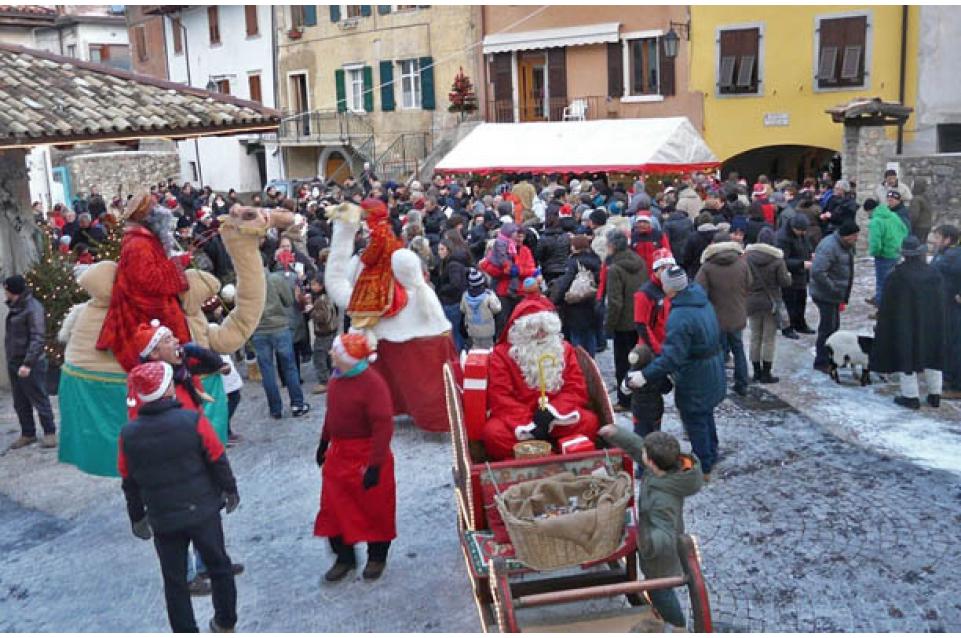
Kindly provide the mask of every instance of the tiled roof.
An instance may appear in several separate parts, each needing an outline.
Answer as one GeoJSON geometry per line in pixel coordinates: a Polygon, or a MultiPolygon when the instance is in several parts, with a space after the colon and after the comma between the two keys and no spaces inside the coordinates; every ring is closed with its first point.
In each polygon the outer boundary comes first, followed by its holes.
{"type": "Polygon", "coordinates": [[[0,44],[0,148],[41,144],[162,137],[180,138],[193,136],[275,131],[279,122],[280,113],[256,103],[171,82],[13,45],[0,44]]]}
{"type": "Polygon", "coordinates": [[[0,13],[15,13],[42,16],[56,16],[56,11],[52,6],[36,5],[0,5],[0,13]]]}

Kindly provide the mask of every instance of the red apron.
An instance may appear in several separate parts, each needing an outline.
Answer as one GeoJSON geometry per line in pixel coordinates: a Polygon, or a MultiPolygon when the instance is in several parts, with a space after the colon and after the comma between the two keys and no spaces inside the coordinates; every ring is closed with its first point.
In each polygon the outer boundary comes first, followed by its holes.
{"type": "Polygon", "coordinates": [[[360,542],[381,542],[393,540],[396,536],[395,508],[396,496],[393,455],[389,450],[380,470],[380,479],[377,485],[366,491],[362,486],[363,475],[366,471],[371,449],[371,439],[367,438],[332,439],[321,473],[322,481],[320,508],[315,521],[314,535],[322,537],[340,536],[345,544],[352,544],[360,542]]]}

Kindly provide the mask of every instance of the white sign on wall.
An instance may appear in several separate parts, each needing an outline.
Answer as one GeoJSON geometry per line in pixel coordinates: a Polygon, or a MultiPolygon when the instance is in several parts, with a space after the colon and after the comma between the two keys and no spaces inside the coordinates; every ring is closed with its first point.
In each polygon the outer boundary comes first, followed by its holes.
{"type": "Polygon", "coordinates": [[[789,113],[765,113],[763,119],[763,123],[765,127],[780,127],[789,126],[789,113]]]}

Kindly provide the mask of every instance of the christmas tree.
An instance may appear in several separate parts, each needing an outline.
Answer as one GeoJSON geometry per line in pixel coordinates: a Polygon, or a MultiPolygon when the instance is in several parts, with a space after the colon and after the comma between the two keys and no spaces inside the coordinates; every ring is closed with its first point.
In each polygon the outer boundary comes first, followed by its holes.
{"type": "Polygon", "coordinates": [[[449,96],[450,105],[448,111],[461,113],[461,119],[463,120],[466,114],[472,112],[476,111],[478,107],[476,95],[469,77],[464,73],[461,66],[455,78],[449,96]]]}

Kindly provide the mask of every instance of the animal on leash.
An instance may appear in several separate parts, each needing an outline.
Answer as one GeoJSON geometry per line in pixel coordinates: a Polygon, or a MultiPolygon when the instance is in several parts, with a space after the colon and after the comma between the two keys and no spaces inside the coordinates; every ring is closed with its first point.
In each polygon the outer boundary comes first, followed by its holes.
{"type": "MultiPolygon", "coordinates": [[[[854,378],[859,378],[861,386],[871,385],[869,365],[869,357],[874,341],[873,337],[857,335],[851,331],[838,330],[828,337],[825,344],[830,357],[830,377],[840,385],[839,368],[850,367],[854,373],[854,378]]],[[[883,381],[883,376],[879,375],[883,381]]]]}

